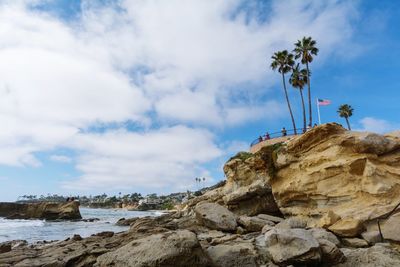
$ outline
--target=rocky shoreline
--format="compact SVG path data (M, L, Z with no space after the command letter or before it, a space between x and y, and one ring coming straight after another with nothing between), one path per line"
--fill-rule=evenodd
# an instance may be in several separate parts
M335 124L327 124L315 128L303 135L273 146L263 148L257 153L239 153L225 164L224 169L227 179L226 183L200 196L190 200L178 211L155 217L123 219L117 223L131 226L129 230L121 233L103 232L84 239L76 235L66 240L44 244L0 244L0 266L210 266L367 266L400 266L400 231L399 227L400 217L396 207L400 200L400 138L397 134L384 135L350 132Z

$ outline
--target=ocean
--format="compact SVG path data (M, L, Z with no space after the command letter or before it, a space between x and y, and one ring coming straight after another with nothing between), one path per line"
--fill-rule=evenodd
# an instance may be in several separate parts
M100 221L88 222L81 221L77 222L66 221L62 222L53 222L41 220L8 220L0 217L0 243L5 241L16 240L25 240L31 243L44 240L48 241L57 240L63 240L76 234L86 237L99 232L106 231L120 232L128 229L130 227L124 226L116 226L115 223L121 218L126 218L150 216L158 216L163 213L159 211L131 211L116 209L101 209L79 208L83 219L98 218Z

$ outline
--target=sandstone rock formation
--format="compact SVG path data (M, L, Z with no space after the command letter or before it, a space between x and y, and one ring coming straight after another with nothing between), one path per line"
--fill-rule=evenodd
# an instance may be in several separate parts
M37 203L16 203L0 202L0 217L5 217L9 219L35 219L58 220L77 220L82 218L79 209L79 202L72 201L74 202L58 203L43 202Z
M276 153L275 165L276 169L276 175L270 182L275 199L282 213L287 216L302 215L314 220L315 225L328 211L338 216L330 223L344 226L345 220L354 227L358 219L361 223L379 217L389 212L400 200L400 140L390 136L383 136L378 134L347 131L337 124L326 124L315 128L298 137L294 138L281 147ZM324 227L330 227L326 223L326 218L324 218ZM357 230L353 234L360 234Z

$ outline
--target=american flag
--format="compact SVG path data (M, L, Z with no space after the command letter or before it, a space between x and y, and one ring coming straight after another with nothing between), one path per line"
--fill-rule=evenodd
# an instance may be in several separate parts
M318 99L318 104L319 106L323 106L330 105L331 103L331 101L326 99Z

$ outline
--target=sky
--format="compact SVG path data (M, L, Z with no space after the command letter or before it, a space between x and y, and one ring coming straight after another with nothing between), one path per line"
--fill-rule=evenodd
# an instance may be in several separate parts
M313 36L320 51L311 64L311 83L314 120L317 116L315 105L316 98L329 99L333 104L321 108L321 122L337 122L345 125L345 121L337 116L336 110L340 104L349 104L355 109L350 121L354 130L383 133L400 129L399 107L400 83L398 76L400 52L400 10L398 1L333 1L188 0L0 0L0 201L13 201L24 194L43 195L51 194L76 195L112 194L137 192L162 194L197 189L195 177L206 177L205 185L211 185L223 179L223 163L239 151L246 151L253 140L267 131L276 132L283 127L292 128L281 84L281 76L270 69L271 57L276 50L293 50L293 44L304 36ZM299 92L288 86L289 95L298 127L302 122Z

